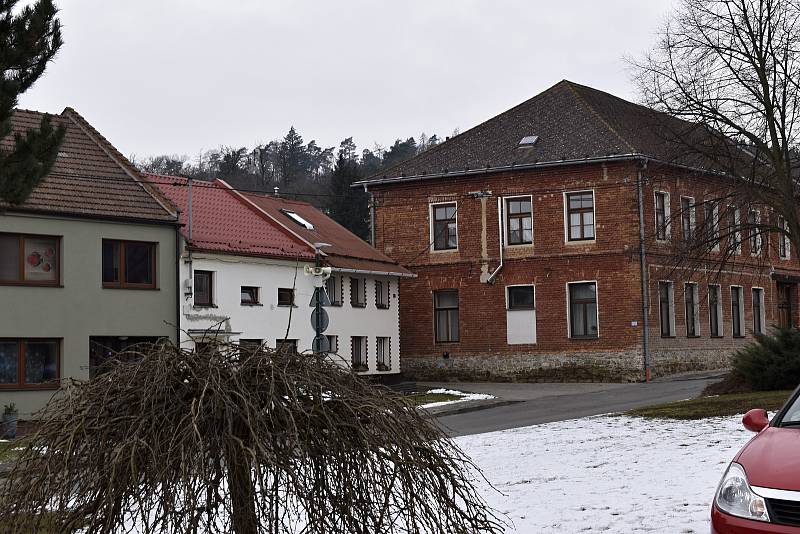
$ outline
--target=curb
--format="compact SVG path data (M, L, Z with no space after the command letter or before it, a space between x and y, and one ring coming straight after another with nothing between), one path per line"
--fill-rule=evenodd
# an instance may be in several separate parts
M462 403L456 403L451 406L443 406L436 408L422 409L433 417L439 417L466 413L478 411L525 402L522 400L497 400L495 401L469 401Z

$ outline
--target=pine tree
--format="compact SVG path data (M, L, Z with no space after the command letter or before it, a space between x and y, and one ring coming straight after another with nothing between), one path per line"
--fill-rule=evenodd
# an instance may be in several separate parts
M58 11L52 0L40 0L19 10L17 14L13 13L18 0L0 0L0 83L0 139L9 136L12 131L11 117L20 95L30 88L44 72L48 62L52 60L62 44L60 21L56 17ZM54 127L49 116L44 115L38 129L14 133L14 148L9 151L0 151L0 199L15 204L22 203L51 168L55 161L64 133L64 127Z
M361 178L362 174L356 155L355 146L352 142L352 138L348 138L341 144L331 177L331 195L328 210L331 217L349 230L363 239L367 239L369 232L369 211L367 194L360 188L352 188L351 184Z

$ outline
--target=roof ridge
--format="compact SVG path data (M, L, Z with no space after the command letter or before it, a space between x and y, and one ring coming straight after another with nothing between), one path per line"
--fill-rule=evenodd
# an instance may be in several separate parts
M80 129L115 163L143 189L169 214L178 220L177 210L174 207L173 203L166 198L160 191L150 186L150 182L145 177L143 173L137 169L101 134L84 118L75 110L71 107L66 107L60 116L67 116Z
M569 81L564 80L571 91L580 102L611 132L633 153L636 153L636 148L613 127L593 106L588 103L575 87L576 86L587 88L589 87ZM613 96L608 93L604 93Z

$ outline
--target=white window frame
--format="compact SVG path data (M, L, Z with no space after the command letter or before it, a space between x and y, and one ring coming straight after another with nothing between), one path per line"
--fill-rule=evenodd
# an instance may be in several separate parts
M784 216L778 216L778 226L786 233L779 233L778 237L779 241L778 250L780 259L785 260L791 259L791 241L788 234L788 224ZM785 254L780 254L780 250L782 243L785 248Z
M458 211L459 207L456 200L451 200L451 201L429 202L429 241L431 244L429 248L431 253L447 253L458 252L460 245L460 241L458 221ZM456 248L436 249L434 226L435 222L434 217L434 206L453 204L455 208L454 216L455 220L456 238Z
M502 197L502 206L504 222L504 228L505 232L504 237L504 247L528 247L533 246L534 242L533 215L533 195L520 194L522 195L514 195ZM510 229L510 224L508 206L507 204L509 200L521 199L526 197L530 199L531 211L530 210L531 222L531 243L514 243L516 244L509 243Z
M742 250L741 216L741 212L739 207L735 206L729 206L728 208L733 210L734 223L734 227L732 235L736 243L736 247L732 252L737 255L741 254Z
M659 291L657 292L658 298L659 320L659 330L662 338L671 338L676 337L675 310L674 289L674 282L670 280L658 280L657 286ZM662 284L668 284L668 299L669 313L668 322L670 330L669 334L664 334L661 328L661 287Z
M670 192L663 190L654 190L654 221L656 241L661 242L667 242L671 240L671 227L672 223L671 210L671 203ZM657 205L657 201L658 195L664 195L664 239L658 238Z
M529 287L533 288L534 295L534 299L533 310L536 310L536 291L535 284L531 283L525 283L521 284L510 284L506 286L505 297L506 302L505 305L506 311L523 311L528 310L527 308L519 309L510 309L510 304L509 289L516 287Z
M565 286L566 294L567 328L569 340L586 340L599 339L601 335L601 331L599 317L600 304L599 291L599 282L595 279L593 280L583 280L566 282ZM580 337L574 338L572 334L571 325L571 318L570 285L593 283L595 286L596 310L597 337Z
M683 200L689 200L689 228L690 240L694 239L696 235L696 209L694 197L686 196L680 196L681 222L681 241L684 237L683 232L684 231L683 224Z
M751 234L748 238L750 249L751 247L750 254L755 257L762 254L764 246L762 232L757 228L761 223L761 212L757 209L751 209L748 213L748 226L750 223L750 219L749 214L754 212L755 216L754 224L757 226L750 229ZM753 251L752 245L755 240L757 252ZM753 238L752 232L757 232Z
M730 305L732 321L731 330L732 328L732 337L737 338L745 337L746 333L744 302L744 295L743 286L739 285L730 285ZM739 334L737 335L734 330L733 315L734 317L733 306L733 293L736 289L739 299L739 307L738 316L740 328Z
M751 289L751 309L753 312L753 332L761 334L766 333L766 321L765 298L765 288L758 286L753 286ZM760 315L759 313L761 327L760 331L756 331L755 326L755 309L753 297L755 294L755 290L759 290L760 300Z
M597 204L595 190L593 189L582 189L580 190L563 191L562 195L564 228L564 241L566 245L577 245L589 243L595 243L597 239L598 222L597 217ZM578 194L581 193L592 193L592 199L593 229L594 237L590 239L572 240L569 239L569 230L570 226L568 216L569 212L568 205L568 195Z
M391 337L387 336L376 336L376 371L379 371L377 367L378 364L383 363L388 367L387 371L380 371L382 372L386 372L392 369L392 365L391 342ZM382 359L381 356L381 341L385 339L385 352Z
M719 202L714 200L710 201L704 201L704 217L706 213L705 205L711 202L712 206L711 214L712 216L711 226L710 227L712 234L709 239L716 242L715 243L711 250L715 252L720 252L720 230L719 207ZM704 219L704 224L708 225L708 222Z
M694 282L684 282L684 315L687 337L693 338L700 337L700 329L701 325L700 316L699 289L698 283ZM691 289L693 298L694 333L691 337L688 333L689 328L688 319L689 319L685 312L686 306L686 293L687 289Z
M709 313L708 320L709 318L709 336L716 338L724 338L724 314L723 293L721 289L722 288L721 284L708 284L707 287L708 291L707 298L707 305ZM713 287L717 288L718 293L717 311L719 330L717 335L713 335L711 331L710 315L711 305L710 295L712 286Z

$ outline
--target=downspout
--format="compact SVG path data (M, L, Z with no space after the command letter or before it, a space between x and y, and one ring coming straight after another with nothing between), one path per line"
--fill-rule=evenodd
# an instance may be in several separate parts
M643 336L642 340L643 344L643 376L646 383L650 382L649 349L649 273L647 267L645 244L645 223L643 197L643 180L642 171L647 169L647 160L645 159L637 171L637 189L639 224L639 250L642 300L643 332Z
M500 262L498 266L489 276L486 281L487 284L491 284L496 276L503 267L504 263L504 223L503 202L502 197L498 197L498 218L499 240L499 256Z
M181 294L183 290L183 286L181 278L181 269L180 265L181 259L181 231L180 226L176 223L175 230L175 243L176 247L175 252L175 265L176 297L176 321L175 325L176 331L175 345L180 349L181 333L181 321L182 313Z
M372 247L376 247L376 218L375 201L374 194L368 191L366 184L364 187L365 192L368 192L370 196L369 204L370 212L370 243Z

